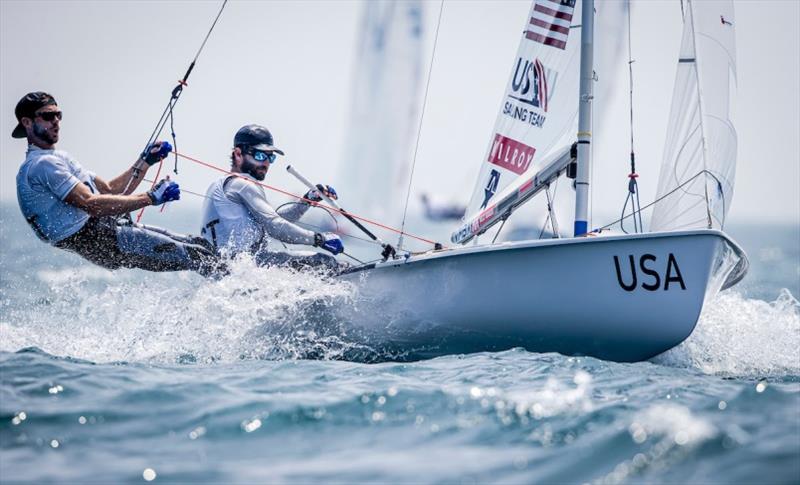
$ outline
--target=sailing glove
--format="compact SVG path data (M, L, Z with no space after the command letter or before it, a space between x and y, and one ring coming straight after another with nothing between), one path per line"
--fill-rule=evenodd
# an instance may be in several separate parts
M140 156L149 166L151 166L159 162L168 156L168 154L172 151L172 147L167 141L159 141L149 145L142 153Z
M316 233L314 237L314 246L319 247L332 253L335 255L342 253L344 250L344 246L342 240L336 234L330 233Z
M159 181L147 194L150 198L152 205L160 205L166 202L180 199L180 192L179 185L168 178L166 178Z
M309 190L304 196L305 199L314 202L319 202L323 200L319 192L321 192L328 197L335 200L338 199L338 195L334 188L329 185L317 184L317 189L313 190Z

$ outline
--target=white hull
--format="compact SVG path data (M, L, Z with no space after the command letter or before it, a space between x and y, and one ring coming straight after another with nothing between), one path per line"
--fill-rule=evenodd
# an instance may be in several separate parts
M646 360L679 344L691 334L700 314L704 299L742 279L749 263L743 251L722 232L714 230L692 231L518 242L444 250L379 264L341 276L358 285L357 302L345 317L385 344L409 351L413 356L430 357L443 354L522 347L535 352L554 351L569 355L589 355L616 361Z

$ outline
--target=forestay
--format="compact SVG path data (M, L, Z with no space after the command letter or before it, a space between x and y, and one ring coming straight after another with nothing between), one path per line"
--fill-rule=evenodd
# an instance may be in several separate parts
M578 101L580 30L570 28L574 19L580 19L580 0L534 0L526 22L491 139L466 212L465 222L469 223L488 209L504 194L513 189L510 185L516 180L528 178L541 168L541 161L555 150L568 144L575 135L574 130Z
M732 1L694 2L687 0L684 6L684 28L657 196L657 202L651 223L651 231L662 231L697 228L722 228L733 194L737 146L737 136L732 120L732 108L736 85L735 21Z

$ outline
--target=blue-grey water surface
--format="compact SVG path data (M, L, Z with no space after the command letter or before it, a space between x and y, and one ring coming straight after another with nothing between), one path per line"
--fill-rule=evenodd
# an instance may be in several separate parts
M646 363L626 364L520 350L452 356L405 363L407 356L376 346L342 322L326 325L326 309L352 303L350 289L314 276L276 269L256 269L245 261L233 268L232 277L213 282L191 274L152 274L134 270L105 271L36 241L13 204L3 204L0 219L0 481L89 483L154 482L399 483L800 483L800 278L800 229L796 226L742 226L728 231L750 254L752 270L743 283L707 303L694 334L679 347ZM163 225L191 230L191 218L173 216Z

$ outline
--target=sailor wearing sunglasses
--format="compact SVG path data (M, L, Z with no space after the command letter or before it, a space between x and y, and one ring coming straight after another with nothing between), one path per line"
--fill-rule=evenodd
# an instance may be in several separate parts
M52 95L42 92L32 92L23 97L16 106L15 113L18 123L11 135L15 138L28 138L28 152L16 178L18 202L24 217L39 238L59 248L76 252L91 262L112 270L121 267L138 268L150 271L173 271L190 269L205 273L213 272L217 266L217 258L201 238L173 234L165 230L131 223L129 212L151 205L158 205L180 198L180 189L176 183L163 179L146 193L130 194L137 188L149 167L166 157L171 148L167 142L157 142L148 147L130 168L114 179L106 181L84 168L66 152L55 149L63 115Z
M333 233L317 233L303 228L293 223L304 215L312 202L323 200L316 191L309 191L305 196L306 201L281 207L277 210L268 202L264 187L260 185L278 154L283 155L283 151L273 146L273 138L268 129L262 126L251 124L240 128L234 138L234 146L231 156L231 172L235 175L227 175L212 183L206 193L201 234L224 256L231 257L243 252L253 254L259 265L288 265L293 267L322 266L334 269L338 268L338 263L332 256L312 251L275 251L269 248L269 237L287 243L319 247L335 255L341 253L344 249L341 239ZM327 185L319 189L332 198L337 198L335 190Z

